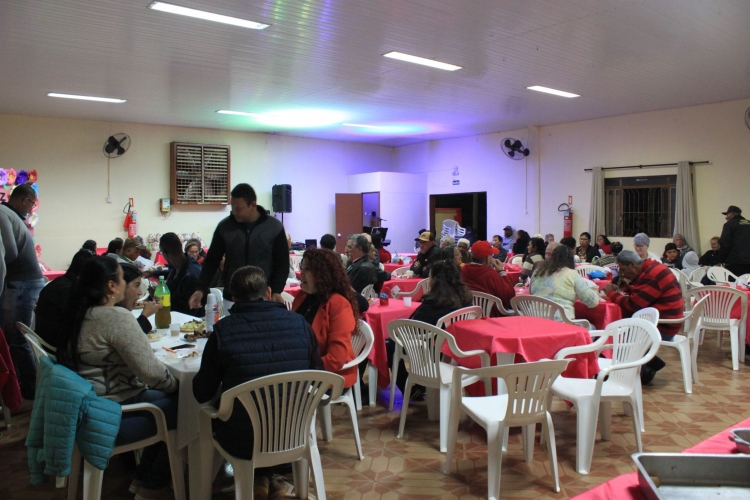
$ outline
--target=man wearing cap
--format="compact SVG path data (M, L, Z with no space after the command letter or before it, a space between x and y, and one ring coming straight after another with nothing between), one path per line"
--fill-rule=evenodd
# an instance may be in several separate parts
M498 253L496 258L502 262L505 262L507 259L507 252L503 245L503 238L498 235L494 235L492 239L492 246L497 249L498 249L499 253ZM515 238L512 239L515 241Z
M727 222L724 224L720 240L721 247L719 257L719 262L724 264L725 268L736 275L739 276L750 272L750 221L741 216L741 209L736 206L729 206L726 212L722 212L726 217Z
M513 229L510 225L503 228L504 232L504 236L502 239L502 246L506 252L511 252L514 244L516 240Z
M428 278L431 266L440 259L440 252L435 243L435 236L429 231L424 231L415 240L419 245L419 252L410 269L416 277Z
M119 262L127 263L136 266L141 272L146 265L142 262L137 260L140 255L140 250L148 248L140 242L137 238L129 238L124 241L122 252L116 257Z
M503 268L502 262L492 257L499 254L499 250L486 241L480 241L474 243L471 248L472 262L461 267L462 278L470 290L486 293L495 296L501 300L506 309L510 309L510 301L515 295L514 285L508 277L499 275ZM498 308L493 308L492 316L499 316Z

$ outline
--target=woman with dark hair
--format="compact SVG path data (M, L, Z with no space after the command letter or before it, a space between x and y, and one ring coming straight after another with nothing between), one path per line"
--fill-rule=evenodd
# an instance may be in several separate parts
M519 229L516 233L516 240L513 245L512 249L513 255L523 255L526 253L530 239L531 239L529 233L523 230Z
M109 242L106 254L108 256L116 259L121 253L124 245L124 240L120 238L115 238Z
M455 262L458 266L462 266L462 255L459 248L455 246L449 245L444 247L440 251L440 258L443 260L449 260Z
M129 311L133 311L138 300L142 294L141 288L142 282L142 274L137 267L131 264L120 263L123 270L123 278L126 284L123 300L115 305L125 308ZM152 331L153 327L148 318L162 308L162 305L155 302L150 301L143 303L143 307L141 315L136 319L144 334Z
M579 238L579 244L581 245L576 248L576 254L582 262L592 262L593 258L599 256L598 252L594 247L590 245L591 241L591 235L587 232L582 232Z
M105 257L94 257L85 262L70 296L67 319L59 325L58 361L91 383L97 395L124 405L145 402L152 403L163 410L169 430L176 428L177 410L176 394L178 382L155 356L147 337L143 333L134 316L127 310L114 306L124 298L126 285L122 268L115 260ZM137 492L135 499L162 498L157 495L169 493L170 471L168 453L163 442L145 448L130 489ZM131 443L155 434L156 430L152 417L142 413L128 413L122 418L116 445Z
M442 260L433 265L430 272L430 285L429 290L424 296L419 307L415 311L410 318L416 320L435 325L440 318L461 308L471 306L473 302L473 295L462 279L460 269L453 260Z
M184 250L186 256L190 256L200 264L202 264L204 257L204 253L201 247L200 240L196 239L189 239L185 245Z
M662 263L669 268L673 268L681 270L683 266L682 261L683 257L680 255L680 251L678 247L675 243L667 243L665 246L665 250L662 259Z
M526 253L524 256L523 261L522 271L519 277L520 281L524 281L527 277L531 276L535 267L544 260L544 254L546 247L544 240L541 238L533 237L529 242Z
M84 250L88 250L95 254L97 249L97 245L96 241L92 240L86 240L82 246L83 251Z
M57 348L58 338L58 331L66 316L67 304L73 286L85 262L96 255L88 249L81 249L74 256L68 269L65 274L48 283L40 292L36 305L35 331L45 342Z
M325 249L312 249L306 251L300 264L300 282L301 292L296 296L291 309L302 315L311 326L316 336L320 353L326 370L343 376L345 389L350 387L357 381L357 366L342 370L342 366L355 358L351 342L352 334L358 329L359 313L355 292L351 287L340 257L332 251Z
M609 239L604 235L598 235L597 240L595 248L599 254L608 255L612 253L611 248L611 243Z
M545 260L534 272L530 288L531 295L542 297L562 305L569 320L575 318L574 304L577 299L590 308L596 307L599 303L599 294L590 287L586 279L581 277L575 270L573 253L566 245L560 245L554 249L549 259Z

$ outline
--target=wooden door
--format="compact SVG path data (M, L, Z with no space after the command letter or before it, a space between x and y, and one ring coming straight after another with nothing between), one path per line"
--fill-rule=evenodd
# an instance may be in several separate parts
M336 193L335 198L336 228L336 251L344 254L347 241L349 235L362 232L363 211L362 208L362 194L350 194Z

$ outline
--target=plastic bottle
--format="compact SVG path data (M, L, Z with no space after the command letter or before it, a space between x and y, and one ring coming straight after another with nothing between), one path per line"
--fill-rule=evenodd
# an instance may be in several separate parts
M155 319L155 325L157 329L167 329L170 327L171 319L171 294L168 287L164 281L164 277L160 277L160 281L154 293L154 300L162 305L162 308L157 311Z
M206 313L206 329L209 333L213 331L214 324L219 321L219 313L217 299L213 293L209 293L207 297L207 301L205 309Z

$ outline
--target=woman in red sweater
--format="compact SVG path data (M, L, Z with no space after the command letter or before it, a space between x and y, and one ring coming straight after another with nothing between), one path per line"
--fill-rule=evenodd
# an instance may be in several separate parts
M300 283L301 291L294 300L292 309L305 317L315 333L323 362L326 370L340 375L345 379L344 388L350 388L357 380L357 366L342 370L342 366L355 358L351 343L351 337L358 327L358 319L359 313L355 293L350 284L339 256L329 249L312 249L305 252L300 265Z

